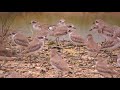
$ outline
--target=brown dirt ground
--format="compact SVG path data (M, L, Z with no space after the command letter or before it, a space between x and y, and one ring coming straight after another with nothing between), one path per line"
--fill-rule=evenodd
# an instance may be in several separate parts
M49 59L50 61L49 54L49 49L50 47L55 45L54 43L48 42L47 43L43 51L39 51L30 57L27 57L27 55L23 55L25 56L21 59L17 57L13 58L12 57L8 57L8 59L4 57L1 57L0 62L1 67L0 72L0 78L58 78L58 77L60 73L55 70L51 65ZM66 72L62 74L62 78L103 78L105 77L98 73L94 73L96 72L95 66L94 57L88 56L88 52L86 48L85 50L85 47L81 47L80 55L82 55L81 60L78 56L78 52L79 51L75 50L74 46L69 43L70 42L65 42L63 47L65 48L61 51L64 53L64 57L68 63L69 66L71 70L71 72ZM107 58L110 65L111 64L115 69L119 71L120 69L115 66L116 62L116 59L114 57L110 59L110 58L107 54L103 53L102 55L101 53L98 55L105 56L106 56L106 60ZM118 50L112 53L113 55L117 55L120 51L120 50ZM15 49L15 46L12 47Z

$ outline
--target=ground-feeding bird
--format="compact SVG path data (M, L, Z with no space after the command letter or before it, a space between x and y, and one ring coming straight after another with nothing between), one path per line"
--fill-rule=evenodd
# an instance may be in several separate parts
M110 42L113 38L117 38L115 37L119 34L116 34L119 32L120 34L120 29L119 31L118 26L114 25L110 25L102 20L101 19L97 19L93 24L90 30L91 31L97 31L100 35L101 36L106 39L105 40L105 41L109 41L110 39Z
M105 39L105 43L106 42L112 39L113 37L113 33L107 32L105 30L105 26L98 26L96 24L92 25L92 26L90 30L91 31L96 31L99 35ZM109 30L109 29L108 28L108 30Z
M117 37L120 37L120 27L116 25L110 25L104 21L100 19L97 19L92 26L90 30L91 31L97 31L101 36L105 38L105 41L112 41L113 39L117 39Z
M120 27L116 25L113 26L114 30L112 31L114 31L113 36L113 38L115 38L119 37L120 39Z
M59 26L53 26L49 27L50 32L49 35L52 36L56 37L56 42L59 46L59 37L66 35L67 35L68 30L68 26L63 26L65 25L61 26L63 25Z
M12 34L12 39L14 43L18 45L20 49L20 54L22 51L22 49L29 46L29 43L28 38L24 35L26 34L21 33L23 32L17 31L19 32L15 31L17 32L12 32L11 36Z
M67 63L63 57L62 58L61 54L58 53L56 48L52 48L50 51L50 63L53 67L55 69L59 72L60 70L61 73L68 71L70 71L69 67ZM62 74L59 76L61 77Z
M99 33L103 33L103 31L106 32L113 33L113 31L111 27L111 25L110 25L101 19L96 19L98 20L94 20L96 21L94 22L92 27L90 31L95 30L99 31L97 32Z
M31 24L33 29L32 30L32 34L34 38L36 34L40 31L41 31L41 26L43 25L39 22L35 20L32 20L30 24Z
M74 44L72 45L77 45L75 46L79 48L79 58L80 56L80 47L82 44L83 46L85 42L84 38L75 31L77 29L73 26L72 25L71 29L68 30L69 37L70 41Z
M45 37L36 37L32 40L34 41L31 41L29 46L22 52L22 58L25 54L28 60L28 57L30 57L29 62L30 60L31 67L32 65L32 61L31 63L32 59L32 55L34 57L37 53L39 51L43 49L44 45L44 41Z
M45 40L47 40L49 35L49 31L50 33L49 28L50 25L46 24L43 25L41 25L41 30L37 31L36 36L39 37L45 37L44 42L45 45Z
M93 56L99 53L100 49L101 49L101 45L98 45L98 42L97 44L93 38L92 34L88 34L87 37L87 41L86 39L85 44L89 52L90 57L92 54Z
M120 54L118 54L117 57L117 66L120 67Z
M108 42L103 45L102 46L102 50L114 51L115 50L119 48L120 46L120 42L119 38L115 39L114 39L109 42Z
M108 64L107 60L105 58L99 57L97 59L96 66L96 70L101 74L104 76L108 75L106 76L111 75L109 76L113 77L113 75L119 75L120 73L118 71L114 70L114 68Z
M30 53L35 53L37 51L42 49L44 45L44 41L45 37L36 37L32 40L34 41L31 41L28 47L22 52L23 54Z
M31 21L32 26L34 30L41 30L41 25L38 21L32 20L34 21Z
M66 26L65 19L60 19L58 23L57 22L57 26L60 26L58 27L62 26Z
M46 24L41 24L37 21L31 21L31 23L33 27L34 30L32 31L37 33L34 34L38 36L39 34L39 36L43 36L47 37L48 36L49 28L50 25Z
M6 74L5 77L6 78L26 78L24 76L17 72L13 71L14 72L8 72L7 76Z

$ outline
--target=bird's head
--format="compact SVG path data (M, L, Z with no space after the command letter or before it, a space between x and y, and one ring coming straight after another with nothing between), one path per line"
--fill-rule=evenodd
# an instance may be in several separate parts
M39 23L37 21L33 20L30 22L30 24L34 24Z

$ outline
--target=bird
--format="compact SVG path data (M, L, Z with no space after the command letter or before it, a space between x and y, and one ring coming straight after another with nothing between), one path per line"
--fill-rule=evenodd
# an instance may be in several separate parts
M55 70L57 70L57 71L62 73L68 71L66 72L70 71L69 67L67 63L63 57L62 58L61 53L60 55L55 47L54 47L50 49L50 63ZM61 78L61 75L60 76ZM58 75L58 77L59 77L59 76Z
M29 46L29 41L27 37L24 35L26 34L24 34L20 31L16 31L11 33L13 42L20 47L20 54L22 51L22 49Z
M34 31L33 29L33 32L37 32L35 34L35 36L41 36L39 37L43 36L47 37L49 32L49 29L50 25L46 24L41 24L37 21L33 20L32 22L31 20L31 23L33 27Z
M113 37L114 31L116 31L116 26L114 25L112 26L100 19L97 19L93 24L91 27L90 31L97 31L100 35L101 36L104 38L105 38L105 42L111 40Z
M73 46L75 43L76 47L79 47L79 58L80 56L80 45L84 45L85 39L75 31L77 29L73 26L72 25L71 29L68 30L69 38L72 43L73 43Z
M114 51L115 50L119 48L120 46L120 40L118 36L117 39L113 39L109 42L106 43L102 45L102 50Z
M101 48L101 45L98 45L98 43L96 43L92 35L93 34L89 34L88 33L87 38L85 42L85 45L88 50L90 55L94 54L95 55L98 54ZM97 54L95 54L95 53L96 53Z
M112 31L114 31L113 36L113 38L115 38L119 37L120 39L120 27L116 25L113 26L114 30Z
M104 41L106 42L112 39L113 35L113 33L106 32L103 28L102 26L92 25L91 29L89 30L91 31L95 31L106 40Z
M36 30L41 30L41 25L38 21L32 20L30 24L32 24L33 29Z
M8 72L5 76L5 78L26 78L24 76L17 72L13 71L14 72Z
M43 49L44 45L44 41L45 37L36 37L38 36L34 37L33 41L31 41L29 45L22 53L21 57L24 57L24 55L27 57L27 61L28 59L32 67L32 56L33 58L35 54L36 56L36 52L37 54L39 50L40 51ZM29 56L30 58L29 60L28 58Z
M110 66L105 58L99 56L97 59L95 67L98 72L104 76L109 75L112 77L114 76L112 75L119 75L119 72L115 70L114 69L112 66Z
M30 24L31 24L33 29L32 30L32 34L34 38L36 34L40 31L41 31L41 26L43 25L39 22L35 20L32 20Z
M41 37L45 37L44 42L45 45L45 40L48 40L49 33L50 31L49 30L49 26L51 25L45 24L43 25L41 25L41 30L39 31L37 31L36 36Z
M93 24L94 29L98 29L97 28L102 30L97 30L102 33L102 31L105 31L110 33L114 32L110 29L112 27L107 23L101 19L96 19L94 23ZM103 30L101 29L106 28ZM109 28L109 29L108 30L108 28ZM91 28L91 30L92 30L92 29Z
M52 25L54 26L49 27L50 32L49 35L52 36L56 37L56 39L55 39L58 46L60 44L58 43L59 41L59 37L66 35L67 35L68 30L68 26L64 25L59 25L61 26L57 25L59 26Z
M62 26L66 26L65 19L60 19L58 23L57 22L57 26L60 26L58 27Z
M117 66L120 67L120 54L118 54L117 57Z
M30 42L28 47L22 52L23 54L30 53L35 53L37 51L42 49L44 45L44 41L45 37L36 37L38 36L34 37L33 41Z

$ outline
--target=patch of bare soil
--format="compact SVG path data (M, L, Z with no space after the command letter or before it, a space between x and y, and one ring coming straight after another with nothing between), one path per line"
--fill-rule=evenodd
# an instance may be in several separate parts
M59 74L61 74L61 73L56 71L51 65L50 63L49 50L52 46L56 46L55 44L48 41L43 50L41 51L39 51L33 55L27 56L29 55L24 55L24 56L20 58L19 55L14 57L10 57L2 56L0 58L0 78L58 78ZM63 46L63 50L60 51L65 55L63 55L67 62L71 71L69 72L62 73L62 78L104 78L104 76L98 73L97 72L95 68L95 58L88 55L88 53L87 49L83 46L81 46L80 54L81 58L79 56L78 58L79 54L78 50L74 49L76 48L68 42L66 41ZM115 70L120 71L120 68L117 68L115 64L116 64L116 60L115 55L119 53L119 50L113 52L113 56L110 57L107 53L99 53L99 55L104 56L106 56L106 60L107 58L110 65L111 64L114 68ZM13 48L17 50L16 46L13 46Z

